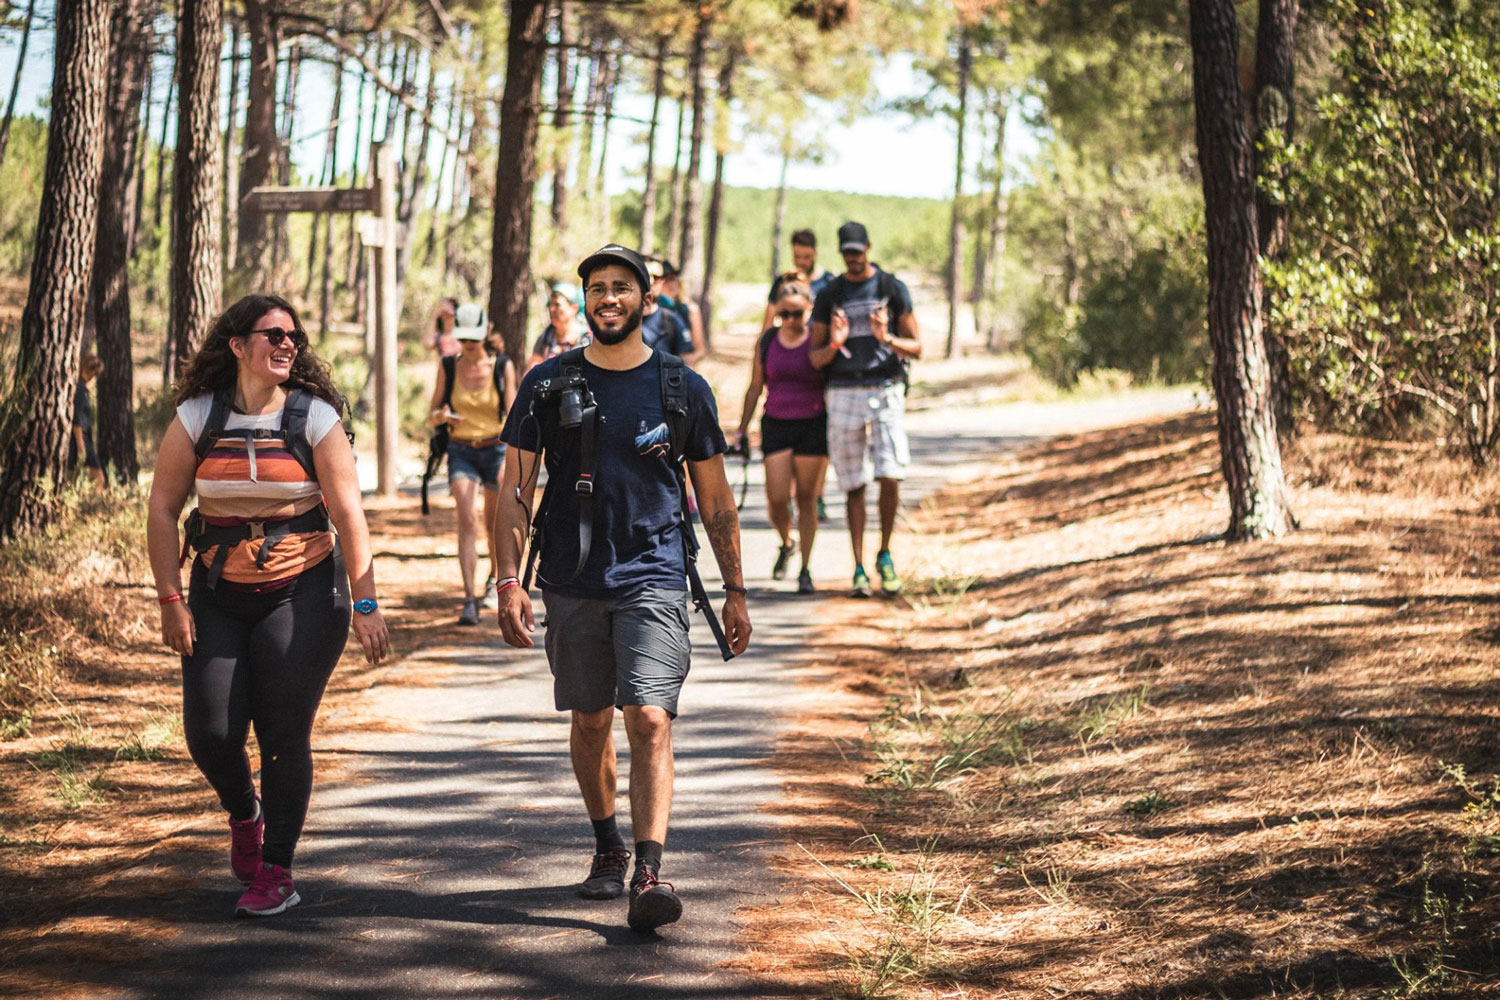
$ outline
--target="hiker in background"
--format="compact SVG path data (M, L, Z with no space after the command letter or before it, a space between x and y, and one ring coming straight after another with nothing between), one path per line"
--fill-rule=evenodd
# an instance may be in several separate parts
M672 885L660 879L673 787L672 725L690 661L688 602L691 525L684 525L680 479L684 471L697 481L707 533L724 581L723 628L730 652L744 651L751 632L740 565L738 516L723 466L724 441L711 388L675 358L645 347L639 330L651 283L643 260L633 251L611 243L584 260L579 267L594 341L579 354L550 359L526 376L504 432L508 444L500 522L500 628L508 645L530 649L535 622L529 592L520 582L522 547L530 525L539 462L546 461L549 485L536 515L544 531L536 572L547 610L545 643L557 710L571 713L570 755L596 847L580 896L612 900L624 894L631 854L616 823L616 752L612 729L617 707L622 712L630 747L630 807L636 862L629 884L628 924L642 931L678 920L683 906Z
M873 477L879 484L880 545L876 562L883 595L898 595L903 587L889 548L899 507L899 485L911 458L904 422L907 361L921 357L920 337L907 286L869 260L870 236L863 225L849 221L838 230L840 251L847 269L814 298L811 363L827 373L828 451L841 488L846 493L846 512L855 565L851 593L862 598L871 595L870 579L863 565L867 486Z
M586 346L592 339L583 315L583 292L576 284L564 281L553 285L547 304L549 323L536 340L526 366L526 372L543 361L576 347Z
M783 580L794 549L791 539L791 500L795 488L801 562L797 590L802 595L815 591L808 566L818 523L817 499L821 493L827 467L828 442L823 373L810 362L811 339L806 320L813 301L809 286L792 280L781 284L776 305L778 324L763 331L753 352L751 379L745 395L735 442L737 448L744 446L748 428L764 387L766 402L760 429L769 517L781 540L771 576Z
M833 273L817 265L816 235L809 229L798 229L791 234L793 269L777 276L773 281L768 297L768 302L761 326L764 331L777 323L777 305L781 285L788 280L800 280L808 284L814 299L833 278Z
M657 293L664 281L666 267L660 260L653 258L643 258L651 282L651 286L643 304L643 316L641 324L642 338L647 347L681 357L689 366L703 356L693 339L691 328L676 310L662 308Z
M440 357L455 357L461 349L453 335L456 311L459 306L458 300L451 297L441 299L434 313L432 322L422 342L427 349L436 351Z
M677 314L678 318L690 331L693 348L691 352L683 355L685 363L694 366L707 354L706 337L702 314L698 304L684 296L679 271L672 262L661 258L661 278L653 281L653 287L656 292L658 305Z
M94 408L87 384L103 370L103 363L98 357L91 354L81 358L79 377L76 384L69 442L68 469L76 470L81 456L83 464L95 486L101 489L105 486L104 472L96 450L94 431Z
M449 489L455 503L460 573L465 594L458 624L478 625L480 605L496 607L493 587L496 571L493 531L499 503L499 477L506 451L500 437L506 413L516 394L517 378L509 356L491 347L486 313L476 304L464 304L457 311L453 334L461 348L458 357L440 359L428 421L431 427L448 424L447 460ZM489 575L482 588L475 589L478 539L484 539L489 561ZM482 489L482 499L475 494Z
M313 773L310 733L325 686L347 642L351 622L369 663L378 663L389 651L387 628L378 610L371 549L352 449L339 421L346 402L332 383L327 365L313 354L293 306L277 296L253 295L242 298L214 320L176 388L177 413L167 429L157 458L148 509L148 547L160 608L163 641L181 656L184 732L190 754L229 814L231 872L246 888L236 904L237 915L269 916L300 902L291 873L294 853L308 809ZM178 518L188 495L196 490L200 506L187 521L187 546L179 550ZM259 798L245 746L252 723L260 752L261 782ZM189 595L184 603L178 551L193 550Z

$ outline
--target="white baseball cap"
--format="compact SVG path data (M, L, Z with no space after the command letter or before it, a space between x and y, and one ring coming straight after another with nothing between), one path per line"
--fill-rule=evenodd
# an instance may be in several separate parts
M453 335L456 340L484 340L488 334L487 314L483 308L476 304L466 303L458 307L455 312Z

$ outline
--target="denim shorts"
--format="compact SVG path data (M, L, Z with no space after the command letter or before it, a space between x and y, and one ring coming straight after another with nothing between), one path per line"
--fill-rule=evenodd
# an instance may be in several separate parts
M455 479L464 478L480 483L487 489L498 490L500 476L505 454L505 445L501 444L485 447L475 447L450 439L447 450L448 464L448 476L450 487Z
M679 693L689 671L690 654L687 592L650 589L615 598L589 599L543 590L546 611L545 646L554 682L554 704L559 711L597 712L612 706L657 706L676 718Z

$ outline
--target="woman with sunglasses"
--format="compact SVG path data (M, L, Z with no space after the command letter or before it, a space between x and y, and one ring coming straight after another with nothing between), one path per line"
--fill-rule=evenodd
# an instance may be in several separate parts
M765 412L760 423L769 516L780 537L780 548L771 574L774 579L784 579L794 548L791 539L791 500L795 491L801 561L797 591L804 594L814 591L808 563L818 524L817 498L821 495L828 462L826 417L823 375L810 363L810 333L806 320L812 305L812 293L800 273L783 279L775 305L779 324L763 332L753 356L751 379L745 395L735 448L748 447L745 436L763 390L766 395Z
M327 365L313 354L293 306L277 296L253 295L241 299L214 320L176 388L177 411L159 450L149 502L148 547L160 605L163 642L181 656L184 731L190 754L229 815L231 871L246 887L236 906L237 915L268 916L300 902L290 871L309 803L313 771L310 736L324 688L347 643L350 621L369 663L378 663L389 651L387 628L378 610L370 542L351 445L339 422L346 403L332 383ZM261 781L258 795L244 744L253 724L260 750ZM196 490L199 502L181 550L178 520L187 495ZM178 554L191 548L195 552L185 601Z

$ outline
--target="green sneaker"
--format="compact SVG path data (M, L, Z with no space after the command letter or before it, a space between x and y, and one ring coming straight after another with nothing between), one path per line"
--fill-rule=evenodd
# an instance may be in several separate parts
M895 569L892 558L889 551L883 551L877 555L877 571L881 579L881 590L884 595L892 596L902 593L902 581Z
M863 598L872 597L872 592L870 579L863 566L861 565L856 567L853 577L851 596Z

